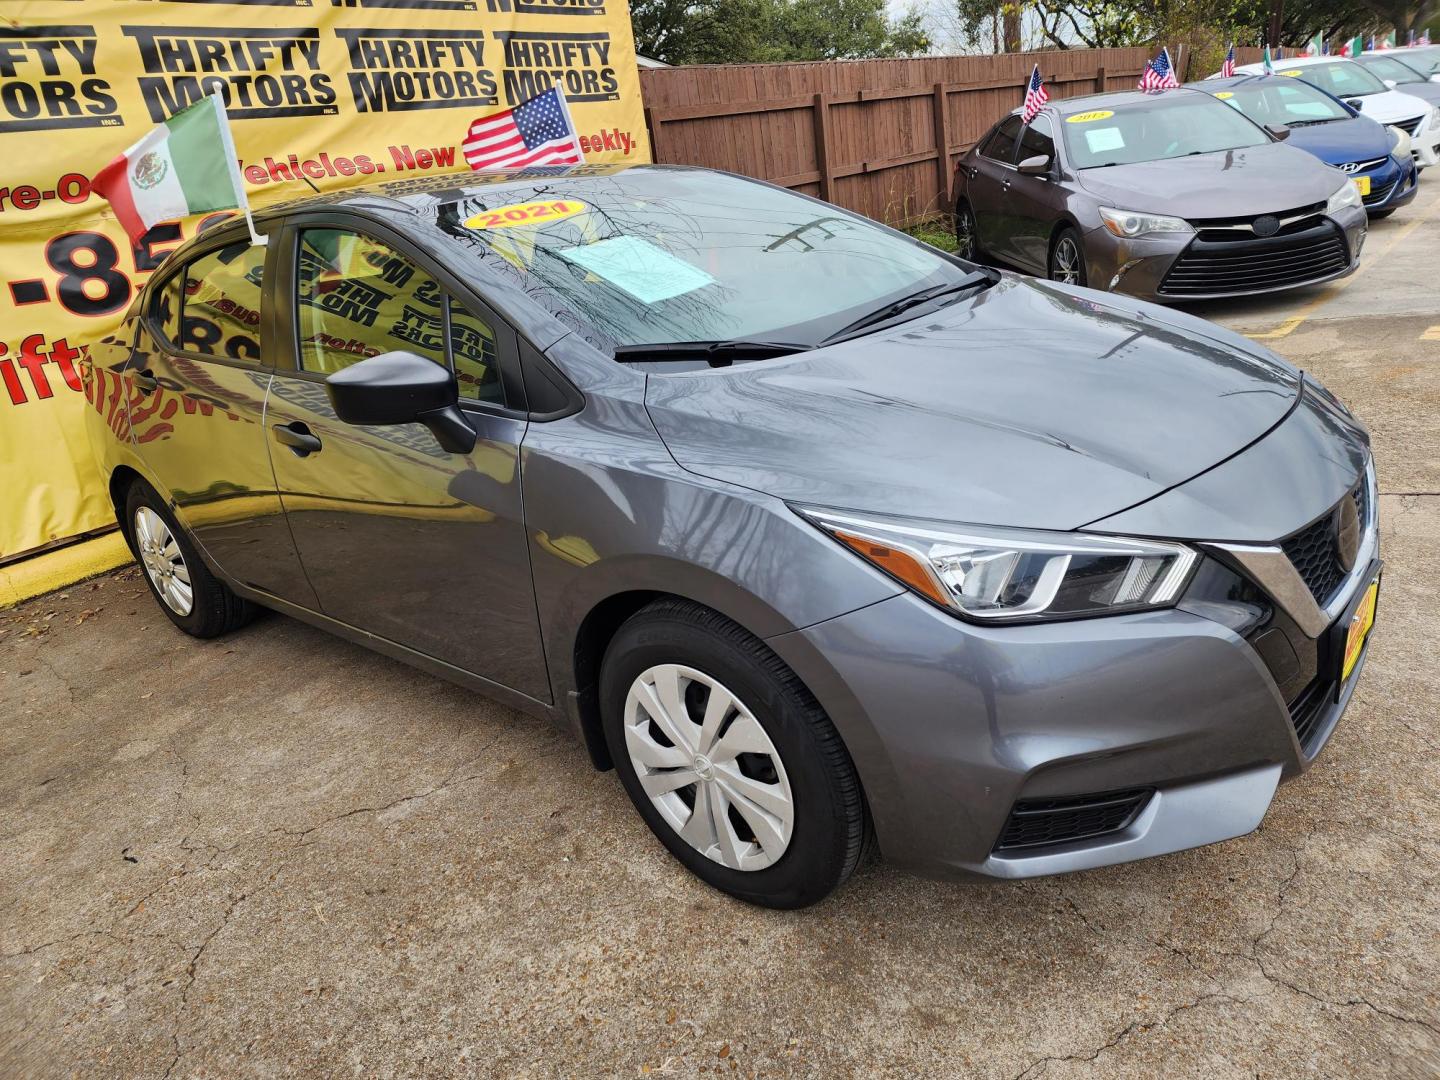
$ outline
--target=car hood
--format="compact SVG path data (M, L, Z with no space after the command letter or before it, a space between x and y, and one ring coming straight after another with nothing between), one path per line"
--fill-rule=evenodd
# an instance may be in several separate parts
M649 376L646 407L676 462L689 471L801 503L946 521L1069 530L1148 500L1242 450L1280 422L1298 400L1299 372L1227 331L1186 315L1124 298L1008 276L985 293L871 335L815 351L714 370Z
M1320 124L1292 127L1285 145L1305 151L1332 165L1379 159L1390 156L1390 139L1384 127L1370 117L1362 115Z
M1402 121L1412 121L1426 114L1431 107L1430 103L1412 94L1393 90L1353 99L1359 103L1363 115L1370 117L1383 124L1392 124Z
M1142 163L1078 170L1079 185L1103 204L1127 210L1172 215L1190 219L1255 216L1325 202L1341 182L1333 170L1304 151L1281 144L1270 143L1256 147Z

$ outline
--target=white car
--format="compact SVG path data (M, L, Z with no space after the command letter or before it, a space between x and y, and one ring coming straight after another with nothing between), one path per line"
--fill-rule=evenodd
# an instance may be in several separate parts
M1412 95L1388 88L1384 82L1359 64L1344 58L1325 56L1287 59L1275 63L1275 73L1301 79L1358 109L1363 114L1385 125L1401 129L1410 137L1412 152L1418 166L1424 168L1440 163L1440 108ZM1264 68L1260 63L1237 67L1237 74L1263 74Z

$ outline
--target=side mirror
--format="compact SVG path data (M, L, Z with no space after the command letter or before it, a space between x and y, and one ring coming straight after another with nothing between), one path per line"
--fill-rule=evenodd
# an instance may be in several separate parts
M1397 88L1399 84L1396 80L1390 79L1384 79L1383 81L1387 88L1393 90Z
M1289 138L1291 134L1291 130L1289 126L1284 124L1266 124L1266 130L1278 141L1283 141Z
M326 380L326 392L338 418L345 423L363 426L421 423L431 429L442 448L452 453L467 453L474 449L476 433L458 407L458 387L453 374L439 364L407 351L393 351L369 358L330 375Z
M1361 99L1357 98L1346 99L1345 103L1353 109L1357 114L1363 112L1363 103Z
M1048 176L1051 168L1051 157L1047 155L1037 155L1022 160L1017 167L1018 172L1025 175Z

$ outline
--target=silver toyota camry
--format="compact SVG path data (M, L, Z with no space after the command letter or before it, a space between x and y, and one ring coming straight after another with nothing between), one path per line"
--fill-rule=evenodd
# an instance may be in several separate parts
M235 631L261 606L317 625L573 730L600 769L614 768L644 822L678 861L715 887L754 903L793 908L821 899L851 874L871 838L887 861L932 874L1021 878L1124 862L1242 835L1260 823L1280 781L1303 773L1336 729L1364 666L1380 578L1374 472L1365 428L1317 382L1254 343L1198 319L1138 301L980 268L829 205L743 178L693 168L629 167L422 180L299 201L259 215L266 246L224 223L176 250L149 282L119 333L90 349L83 371L92 440L122 527L166 616L201 638Z

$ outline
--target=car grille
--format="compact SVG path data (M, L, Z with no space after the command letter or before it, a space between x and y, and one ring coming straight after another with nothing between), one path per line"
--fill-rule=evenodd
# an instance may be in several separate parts
M1371 193L1363 197L1364 204L1368 206L1375 205L1383 202L1388 198L1398 182L1393 180L1391 183L1378 187L1372 187Z
M995 851L1048 846L1093 838L1120 831L1133 822L1154 793L1153 788L1124 790L1080 796L1018 801L1014 806Z
M1317 738L1334 689L1334 682L1323 678L1316 678L1289 704L1289 714L1298 742L1307 757L1313 756L1318 747Z
M1273 237L1260 238L1248 231L1200 227L1196 238L1174 262L1162 282L1158 292L1167 296L1238 295L1317 282L1340 273L1347 268L1351 259L1343 234L1337 226L1325 219L1280 229Z
M1339 551L1339 515L1332 508L1325 516L1281 542L1281 547L1318 604L1324 607L1347 576L1347 572L1341 563ZM1362 480L1346 497L1355 501L1362 529L1367 519L1367 506L1366 481Z
M1397 121L1392 125L1400 128L1412 137L1416 135L1424 119L1423 115L1407 121Z

